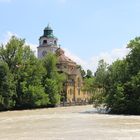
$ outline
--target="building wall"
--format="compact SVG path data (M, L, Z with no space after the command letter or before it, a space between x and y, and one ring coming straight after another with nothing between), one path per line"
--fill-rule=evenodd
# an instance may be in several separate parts
M44 57L47 53L51 52L52 53L56 53L54 52L58 49L57 48L56 46L41 46L37 48L38 50L38 58L40 58Z
M83 81L81 77L77 76L75 77L75 81L74 85L67 85L66 89L67 99L66 101L69 103L75 102L76 103L82 103L89 102L89 101L91 98L91 94L87 92L82 90L83 85ZM80 85L79 82L79 78L80 80Z
M75 99L74 86L67 86L67 90L66 91L67 97L66 101L69 103L75 102L74 101Z

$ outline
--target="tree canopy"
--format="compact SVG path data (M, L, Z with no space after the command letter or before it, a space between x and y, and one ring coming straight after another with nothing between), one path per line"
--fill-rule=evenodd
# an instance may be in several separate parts
M55 56L51 54L47 55L44 59L37 59L32 51L31 52L30 46L26 45L24 40L13 36L5 46L3 45L0 46L0 106L1 104L0 110L3 110L19 108L32 108L36 107L53 106L60 102L60 92L62 89L62 84L64 80L63 76L57 72L56 64L57 60Z
M99 65L97 70L95 74L97 84L101 85L99 89L103 89L103 92L98 100L100 100L99 104L105 105L104 106L110 113L123 114L140 114L140 62L139 64L140 58L140 37L138 37L133 40L131 40L127 47L131 50L130 51L128 55L122 60L117 60L109 66L106 67L106 64L102 65L104 64L100 63L104 61L99 61Z

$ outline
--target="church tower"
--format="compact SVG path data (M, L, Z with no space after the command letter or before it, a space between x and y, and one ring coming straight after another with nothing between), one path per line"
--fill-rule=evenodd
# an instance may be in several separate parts
M55 52L58 48L57 41L59 40L53 35L53 31L49 25L48 23L48 26L44 29L44 33L43 34L39 39L39 46L37 47L38 53L38 58L40 58L44 57L47 53L52 52L50 53L55 53Z

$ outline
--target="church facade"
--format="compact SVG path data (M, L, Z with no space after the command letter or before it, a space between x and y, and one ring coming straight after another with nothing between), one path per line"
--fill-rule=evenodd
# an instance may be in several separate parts
M66 76L66 80L64 84L63 90L63 94L64 100L62 100L69 104L74 103L88 103L90 99L91 98L90 93L87 92L82 90L83 86L83 79L79 68L77 64L72 60L66 56L64 50L58 46L58 39L53 35L53 31L49 25L44 29L44 31L43 35L39 38L39 46L37 47L38 53L38 58L42 58L50 52L56 55L58 60L57 67L59 73L64 73Z

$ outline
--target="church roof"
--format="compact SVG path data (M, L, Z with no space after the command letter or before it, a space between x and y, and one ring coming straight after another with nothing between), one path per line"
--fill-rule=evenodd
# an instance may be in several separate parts
M48 24L47 28L46 26L44 30L52 30L53 31L49 24Z
M44 31L43 36L39 37L41 38L43 37L52 38L56 38L53 33L53 29L51 28L49 24L47 25L49 26L45 27Z
M70 65L76 65L76 63L69 58L70 57L65 56L64 52L65 51L60 48L60 47L56 50L56 54L58 58L58 61L61 63L68 63Z

